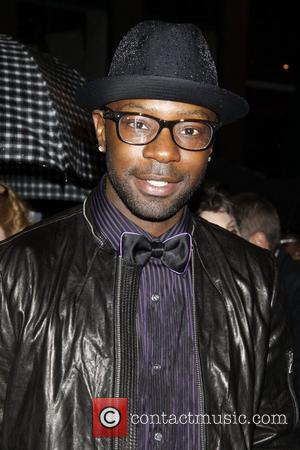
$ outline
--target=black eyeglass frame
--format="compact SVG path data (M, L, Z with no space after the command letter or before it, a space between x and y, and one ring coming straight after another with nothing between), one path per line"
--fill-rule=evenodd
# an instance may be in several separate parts
M151 115L135 112L115 111L107 107L104 110L103 118L114 121L116 125L117 134L119 139L123 142L130 145L147 145L154 141L159 135L163 128L169 128L172 139L177 146L185 150L190 151L204 151L208 149L213 143L215 138L216 133L220 127L220 124L216 122L202 119L195 119L173 120L167 120L161 119ZM133 115L150 118L155 120L159 124L159 128L155 136L149 142L145 143L131 143L124 140L121 136L119 128L119 123L121 118L126 115ZM174 137L173 130L174 126L178 123L182 123L183 122L194 122L206 124L210 128L211 132L211 136L209 141L207 145L203 148L199 149L189 149L182 146L177 143Z

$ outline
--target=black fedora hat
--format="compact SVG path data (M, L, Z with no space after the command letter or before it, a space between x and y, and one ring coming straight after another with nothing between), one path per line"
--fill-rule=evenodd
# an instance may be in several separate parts
M80 89L77 96L78 102L82 107L90 111L101 108L110 102L128 99L146 99L169 100L199 105L214 111L219 117L222 124L233 122L247 114L249 108L247 102L241 97L229 91L219 87L216 68L207 44L200 30L194 24L176 24L153 20L141 22L134 27L124 36L114 54L109 71L108 76L89 82Z

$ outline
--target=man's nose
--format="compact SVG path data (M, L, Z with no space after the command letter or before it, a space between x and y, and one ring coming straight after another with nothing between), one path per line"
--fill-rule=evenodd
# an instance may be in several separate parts
M152 142L144 146L143 153L144 158L154 159L159 162L166 164L170 162L179 162L181 157L180 149L172 139L171 130L164 128Z

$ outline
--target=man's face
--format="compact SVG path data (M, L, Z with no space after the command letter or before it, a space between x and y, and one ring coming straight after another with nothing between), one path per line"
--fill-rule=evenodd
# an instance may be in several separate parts
M204 151L189 151L180 148L172 139L169 129L164 128L153 142L145 145L133 145L122 142L118 137L115 123L108 119L104 120L101 113L97 111L93 114L99 143L106 148L107 158L107 170L108 174L106 192L108 197L127 218L132 215L147 221L157 222L166 220L178 213L188 201L201 182L204 175L211 148ZM205 108L193 105L171 101L145 100L124 100L112 103L106 106L115 111L137 112L151 115L165 120L198 119L215 120L215 114Z

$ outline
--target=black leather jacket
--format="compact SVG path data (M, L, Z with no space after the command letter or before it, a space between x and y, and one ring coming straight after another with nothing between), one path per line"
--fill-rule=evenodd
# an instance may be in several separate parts
M92 439L91 397L129 397L130 412L134 412L137 395L137 361L134 306L138 291L139 267L127 265L115 253L101 235L95 235L87 201L85 212L79 207L32 227L2 243L0 249L1 290L0 295L0 404L2 428L0 450L47 450L136 449L136 428L130 424L128 439ZM274 262L268 252L259 249L207 222L194 219L193 246L194 301L199 358L198 374L201 387L201 400L205 413L212 415L244 414L248 421L242 425L237 423L225 424L211 423L203 426L206 450L243 450L255 448L295 449L290 434L297 419L295 400L290 384L291 354L285 329L284 306L274 287ZM286 416L285 424L252 424L253 414L282 414Z

